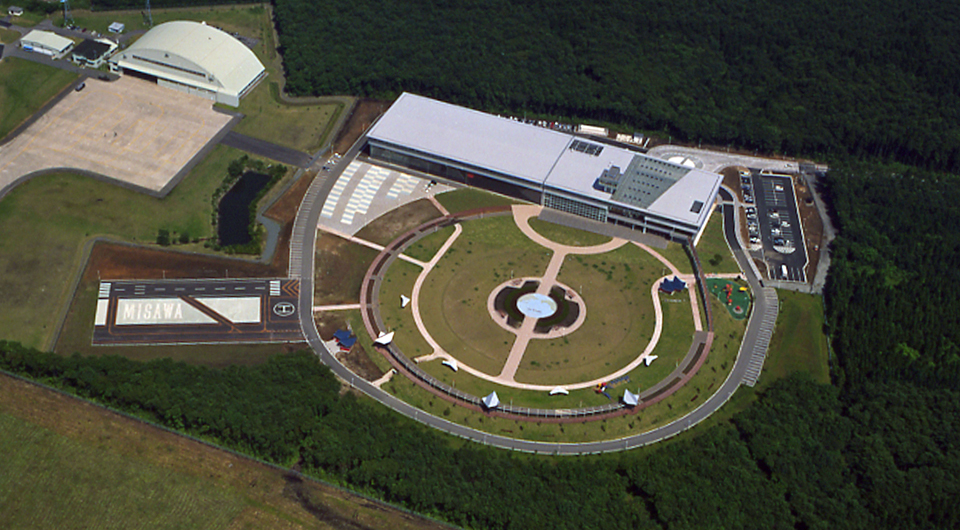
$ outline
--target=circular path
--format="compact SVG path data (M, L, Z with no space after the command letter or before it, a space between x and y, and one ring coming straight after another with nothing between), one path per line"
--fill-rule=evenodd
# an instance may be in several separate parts
M501 372L497 375L490 375L466 364L445 351L428 332L420 313L420 302L422 286L434 267L462 233L461 225L456 223L453 233L423 269L415 282L411 297L412 312L417 329L432 349L432 353L415 359L417 363L438 359L455 362L458 367L473 376L497 384L518 389L549 392L559 386L569 391L593 387L601 383L619 378L639 367L658 344L663 325L663 313L658 294L659 284L664 279L676 274L688 283L694 323L697 331L702 330L697 297L693 286L696 280L693 275L681 274L672 263L648 246L634 243L661 261L672 273L655 281L651 287L651 296L655 314L654 330L651 340L640 354L627 365L614 372L592 380L569 383L558 382L548 385L540 385L516 382L515 376L530 340L537 338L534 332L537 318L525 318L519 329L515 330L516 338ZM527 278L539 282L536 294L545 296L557 282L557 276L567 255L586 255L606 253L628 244L627 240L615 238L604 244L584 247L559 244L539 234L529 224L530 218L538 216L543 207L532 205L513 205L512 210L513 217L519 229L530 239L553 252L543 277ZM494 312L490 317L499 320ZM585 316L586 310L580 312Z
M643 433L614 440L577 443L557 443L523 440L487 433L434 416L412 406L354 374L336 359L323 343L313 318L314 264L317 227L323 202L332 189L338 175L358 154L366 139L362 136L326 179L318 178L313 181L299 208L291 237L289 275L301 279L299 311L304 338L321 359L336 375L359 391L395 411L421 423L456 436L501 448L542 454L573 455L619 451L644 446L673 437L707 418L727 401L744 380L756 341L761 319L752 316L741 348L731 373L714 395L699 407L687 415L670 423ZM751 266L749 259L736 239L736 229L726 231L728 241L752 289L756 292L763 288ZM764 315L766 299L758 296L755 314ZM736 222L731 214L731 224Z

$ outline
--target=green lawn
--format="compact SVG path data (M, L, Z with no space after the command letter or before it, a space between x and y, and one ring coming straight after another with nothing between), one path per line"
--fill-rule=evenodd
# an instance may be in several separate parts
M451 213L455 213L468 210L485 207L510 205L520 203L520 201L474 188L463 188L436 195L437 200Z
M776 330L771 340L760 381L766 384L795 372L806 372L815 381L826 384L830 382L829 374L827 338L823 332L824 316L821 296L779 290L777 294L781 303L781 310L778 316Z
M585 303L586 319L579 329L565 337L549 340L533 340L529 343L516 377L518 382L550 385L564 383L574 383L599 378L618 370L634 359L651 340L655 323L655 316L650 291L654 281L660 274L659 261L635 245L625 245L617 249L603 254L567 257L561 269L558 281L579 292Z
M0 140L33 114L42 106L77 78L76 74L52 67L17 58L9 57L0 62Z
M315 305L354 304L359 302L362 282L368 268L378 254L376 250L341 238L325 232L318 232L314 270L315 274L314 301Z
M0 526L7 528L106 528L197 529L226 528L245 506L244 498L209 481L156 466L103 449L98 443L77 441L5 414L0 414L0 479Z
M6 44L11 43L17 40L21 37L20 33L15 31L11 30L0 28L0 43Z
M488 297L495 287L512 278L543 275L550 253L524 236L510 216L499 216L464 223L463 233L430 273L421 292L421 315L428 330L436 341L449 353L472 367L492 375L499 375L516 335L500 327L490 316L486 307Z
M441 399L417 386L406 378L397 377L382 387L410 404L438 416L486 432L524 439L561 442L578 442L613 439L642 433L675 420L697 408L717 390L732 369L745 327L725 314L717 326L718 332L711 352L700 369L687 384L669 397L634 414L606 420L557 424L486 417ZM484 395L495 389L502 402L535 407L568 408L605 404L611 401L589 389L574 391L568 396L550 396L544 392L531 392L507 388L474 378L461 371L455 374L436 360L420 366L445 381L475 395ZM625 388L635 391L649 386L648 381L658 382L675 368L675 363L685 356L690 346L692 321L688 303L665 304L665 309L678 318L687 315L685 325L664 332L664 336L654 353L661 356L649 368L641 367L630 373L631 381L609 389L608 393L615 399L621 397Z
M124 188L79 175L63 173L36 177L15 188L0 203L0 292L5 293L0 299L0 337L38 348L47 347L57 321L60 310L70 302L69 287L81 269L82 246L92 237L106 235L140 243L153 243L160 228L179 233L187 232L193 237L211 237L212 195L226 174L226 165L243 153L218 145L165 199L158 199ZM180 248L203 251L201 244L190 244Z
M673 242L669 242L666 249L653 248L654 251L660 254L674 265L680 273L693 274L693 267L689 257L681 244ZM669 273L668 268L663 274Z
M400 294L411 298L413 285L422 269L417 266L402 260L395 260L385 274L380 289L380 304L381 316L388 331L396 331L394 342L406 356L412 359L432 353L432 349L417 329L412 314L412 305L408 304L406 308L400 308Z
M544 221L537 218L531 218L528 223L536 232L550 240L564 245L585 247L598 245L606 243L610 241L610 237L564 226Z
M440 229L433 233L422 238L408 247L403 253L421 261L427 262L431 260L446 240L452 235L454 229L452 226Z
M697 250L700 258L701 265L704 269L704 273L736 273L741 271L726 242L723 232L723 219L720 210L713 213L697 246Z

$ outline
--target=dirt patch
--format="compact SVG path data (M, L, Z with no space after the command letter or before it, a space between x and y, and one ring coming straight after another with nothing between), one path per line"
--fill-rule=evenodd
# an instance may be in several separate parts
M384 246L400 235L430 220L438 218L441 214L433 204L428 199L421 199L395 209L378 218L366 226L355 235L359 238L370 241Z
M98 281L98 278L109 279L146 279L215 278L231 277L236 278L281 277L286 276L286 266L269 265L246 261L168 250L102 242L94 244L82 281Z
M360 290L364 275L378 253L376 250L354 243L328 233L320 233L317 238L315 260L315 283L314 304L319 305L352 304L360 301Z
M382 376L384 373L371 359L365 349L357 343L349 352L338 352L334 355L338 360L354 373L368 381L374 381Z
M265 216L284 224L293 222L299 207L306 192L313 180L317 175L317 171L306 171L264 214Z
M795 194L797 202L798 211L802 225L805 245L808 257L808 261L805 271L807 283L813 284L820 258L821 244L824 231L823 222L815 205L811 191L804 180L797 178L795 182Z
M342 128L334 144L334 152L341 153L345 153L370 126L375 120L387 110L392 103L391 102L368 99L364 99L359 101L354 107L353 111L347 121Z
M0 374L0 411L85 444L97 445L104 453L118 454L187 475L209 480L211 487L226 487L246 497L251 508L243 511L231 524L230 528L316 528L318 522L330 524L337 528L418 529L439 529L448 527L331 487L256 462L142 423L91 405L81 400L50 391ZM89 498L89 502L108 503L110 499Z

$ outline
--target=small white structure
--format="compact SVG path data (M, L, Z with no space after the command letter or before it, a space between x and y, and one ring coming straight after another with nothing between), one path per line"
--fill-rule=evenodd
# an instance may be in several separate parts
M23 8L15 6L10 6L8 9L8 15L17 17L22 16L23 12L24 12Z
M583 134L606 137L609 136L609 131L607 128L596 126L581 124L576 127L576 132Z
M553 388L549 393L549 395L568 395L569 391L567 389L558 386L558 387Z
M643 359L644 364L649 367L652 363L652 362L658 358L658 356L656 355L651 355L653 354L649 355Z
M630 390L625 390L624 395L622 399L624 404L631 407L639 405L639 394L635 394L629 391Z
M123 33L125 30L125 24L118 22L112 22L108 27L108 31L112 33Z
M451 368L454 372L458 372L458 364L456 360L452 359L448 360L444 359L441 364L445 365Z
M20 45L24 50L39 53L58 59L64 55L74 46L74 42L67 38L63 37L51 32L39 30L32 30L20 40Z
M500 402L499 397L495 391L482 399L483 406L487 409L493 409L499 406Z
M385 333L381 332L378 338L374 342L374 344L386 346L390 344L393 340L395 332Z
M411 300L410 298L406 296L401 294L400 297L401 308L404 308L409 304Z

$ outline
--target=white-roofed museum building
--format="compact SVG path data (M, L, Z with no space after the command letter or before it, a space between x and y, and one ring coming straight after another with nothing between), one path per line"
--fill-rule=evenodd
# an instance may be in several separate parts
M624 148L562 132L535 126L404 92L368 132L367 141L372 157L470 185L521 199L598 222L676 240L692 239L695 245L709 219L722 178L718 174L680 165Z
M240 99L253 89L266 74L265 68L250 49L228 33L202 23L187 21L175 21L161 24L153 28L128 48L116 54L110 61L112 71L130 73L156 81L160 85L174 88L232 106L238 106Z

